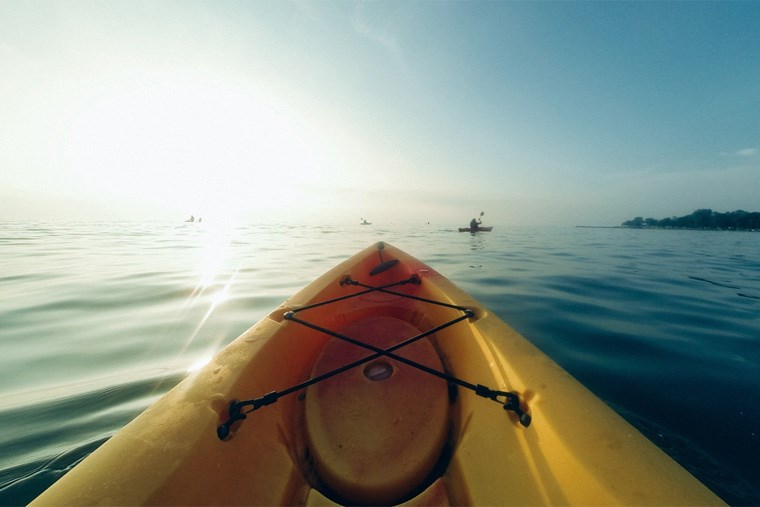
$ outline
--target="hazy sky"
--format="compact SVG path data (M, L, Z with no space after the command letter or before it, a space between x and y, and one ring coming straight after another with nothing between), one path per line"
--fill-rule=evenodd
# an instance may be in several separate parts
M181 220L193 213L207 220L236 218L252 222L358 223L360 216L374 221L463 225L483 209L485 222L498 225L583 224L616 225L637 215L657 218L687 214L698 208L760 210L760 2L426 2L122 1L70 1L0 0L0 218L142 219Z

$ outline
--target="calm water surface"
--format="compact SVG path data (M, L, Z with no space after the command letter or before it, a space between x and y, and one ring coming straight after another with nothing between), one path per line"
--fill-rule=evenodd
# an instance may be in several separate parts
M0 447L0 505L26 504L206 359L318 275L375 241L384 240L411 253L453 280L542 349L723 498L734 505L760 505L760 442L760 233L570 228L496 228L489 234L456 233L454 227L295 227L247 226L219 229L212 224L56 223L0 222Z

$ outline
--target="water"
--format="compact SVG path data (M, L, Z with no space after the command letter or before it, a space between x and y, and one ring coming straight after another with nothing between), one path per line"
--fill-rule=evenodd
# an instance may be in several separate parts
M745 232L683 231L575 228L498 228L487 234L456 233L454 227L299 227L247 226L219 229L212 224L120 223L34 223L0 222L0 455L0 506L27 503L202 362L304 285L340 261L376 241L384 240L420 258L457 283L541 348L723 498L734 505L760 505L758 472L760 403L760 234Z

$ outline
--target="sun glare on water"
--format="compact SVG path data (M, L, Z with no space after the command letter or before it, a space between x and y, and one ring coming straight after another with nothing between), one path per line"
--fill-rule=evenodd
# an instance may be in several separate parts
M222 222L217 226L210 224L193 224L203 227L190 230L199 234L198 238L203 247L186 260L195 266L195 277L197 281L192 292L185 302L183 311L184 317L195 321L195 327L185 338L184 345L177 351L176 360L183 363L187 360L185 356L199 337L203 335L207 323L219 307L228 301L237 277L239 266L232 265L230 244L236 238L236 227L230 222ZM202 359L192 364L187 371L191 372L201 368L216 351L226 335L216 330L210 342L203 347L207 350Z
M227 301L238 271L237 267L230 275L228 272L230 268L228 264L230 255L230 244L234 239L235 227L227 223L221 225L219 229L212 228L204 231L205 246L198 259L199 267L198 266L199 280L192 297L207 297L210 303L208 311L201 324L205 321L215 308Z
M193 373L200 370L208 364L212 360L213 356L211 355L204 355L199 358L192 364L187 368L187 373Z

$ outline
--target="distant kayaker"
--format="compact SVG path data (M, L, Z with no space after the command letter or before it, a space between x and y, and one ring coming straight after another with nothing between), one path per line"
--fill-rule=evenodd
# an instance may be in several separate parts
M470 231L472 232L476 232L480 230L479 226L482 222L482 218L484 214L484 211L481 211L480 216L477 218L473 218L470 223Z

